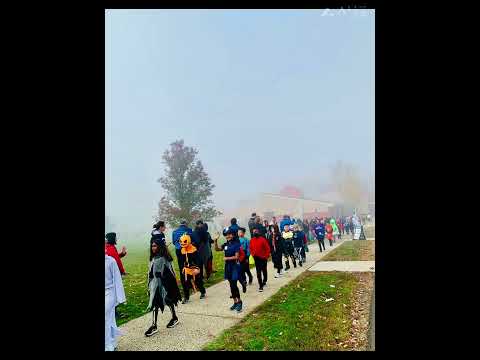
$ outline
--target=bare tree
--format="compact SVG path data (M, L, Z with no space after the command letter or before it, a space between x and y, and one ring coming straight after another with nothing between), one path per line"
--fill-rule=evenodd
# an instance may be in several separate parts
M165 176L157 180L165 191L165 195L160 199L159 206L158 218L165 221L172 226L177 226L182 218L190 223L197 219L202 219L208 221L221 214L215 207L211 198L214 187L203 167L201 161L196 158L198 153L196 149L184 145L184 140L179 140L170 144L170 149L166 150L162 158L163 162L166 166Z
M355 167L350 164L346 164L341 161L337 161L331 168L332 174L332 181L345 204L350 207L356 208L361 206L364 191L364 187Z

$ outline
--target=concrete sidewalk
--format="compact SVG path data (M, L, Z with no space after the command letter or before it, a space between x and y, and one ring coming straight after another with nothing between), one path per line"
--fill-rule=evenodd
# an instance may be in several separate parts
M316 264L309 269L309 271L332 271L355 272L375 272L375 261L321 261Z
M248 286L246 294L241 293L243 304L243 311L238 313L229 309L232 303L228 282L224 281L208 288L206 299L200 301L198 293L190 297L190 302L184 305L180 304L177 309L177 314L180 322L174 329L167 329L166 325L170 319L170 312L167 307L164 313L158 315L158 333L149 338L145 337L144 333L152 323L152 317L151 313L130 321L119 328L125 334L119 338L118 351L142 351L199 350L223 331L241 320L280 289L316 263L325 255L349 239L336 242L332 248L326 243L326 251L320 253L317 243L310 244L306 264L302 267L292 268L282 277L274 279L275 271L272 262L268 262L268 281L263 293L258 291L258 287L255 269L251 272L254 277L252 285Z

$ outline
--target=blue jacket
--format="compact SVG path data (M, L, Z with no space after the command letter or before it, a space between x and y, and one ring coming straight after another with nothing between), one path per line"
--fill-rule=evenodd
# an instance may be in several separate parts
M317 224L314 229L314 231L316 235L317 239L321 239L325 237L325 225L323 224Z
M192 240L192 244L197 247L198 247L198 240L196 236L193 232L191 228L190 228L185 225L180 225L177 229L173 231L172 236L172 242L177 250L181 249L181 246L179 241L181 236L185 233L189 234L190 235Z
M303 247L304 245L304 241L305 235L303 231L297 231L299 232L294 232L293 242L295 247Z
M239 228L238 224L232 224L234 225L230 225L229 229L235 231L235 233L237 233Z

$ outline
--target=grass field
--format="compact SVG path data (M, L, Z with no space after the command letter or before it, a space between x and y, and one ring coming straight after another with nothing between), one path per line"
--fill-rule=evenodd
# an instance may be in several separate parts
M374 249L375 245L375 241L367 240L354 240L352 241L347 241L321 259L324 261L355 261L359 260L366 261L371 261L375 260Z
M123 324L133 319L145 314L149 299L147 291L147 278L149 259L148 239L142 247L141 242L131 243L126 243L128 255L122 259L127 275L123 277L123 283L126 295L127 303L119 305L118 309L117 325ZM214 269L218 271L213 274L208 281L204 281L205 288L223 280L224 270L223 252L213 251ZM180 289L182 289L180 284L178 264L173 245L169 245L169 249L171 254L174 259L174 267ZM222 237L218 241L220 245L226 240ZM123 244L116 245L119 250Z
M360 284L358 274L335 272L322 273L316 272L305 272L283 288L236 325L226 330L216 339L205 346L203 350L224 350L231 351L237 350L257 351L276 350L283 351L348 350L353 347L348 341L351 331L352 324L351 309L356 287ZM333 301L325 302L327 298L333 298Z

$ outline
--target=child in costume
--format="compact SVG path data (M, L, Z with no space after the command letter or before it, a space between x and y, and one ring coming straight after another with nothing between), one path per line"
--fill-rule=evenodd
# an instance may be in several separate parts
M149 337L157 332L157 326L158 310L160 309L163 313L165 305L169 307L172 315L171 319L167 325L167 328L174 328L179 322L175 312L174 306L178 306L178 301L182 300L179 288L177 284L173 267L173 259L166 246L165 241L159 238L153 238L151 242L150 251L150 262L148 276L148 280L149 302L147 311L152 311L153 315L153 322L149 329L145 332L145 336Z
M184 298L181 304L184 304L189 301L190 293L191 288L195 293L198 289L201 292L200 299L205 299L206 291L204 287L202 273L200 270L200 266L202 266L201 259L196 247L192 243L191 237L187 232L180 237L179 243L180 241L181 250L180 254L182 263L184 264L180 276L182 276L185 284L184 291Z
M284 224L284 230L281 235L283 242L284 246L285 266L285 271L288 271L290 269L289 258L291 258L295 269L296 267L296 261L294 255L293 235L294 235L292 230L290 228L291 225Z
M336 240L339 236L339 231L338 227L334 218L333 217L330 221L331 224L333 229L333 241L336 242Z
M106 254L105 255L105 351L114 351L117 344L116 338L121 334L116 324L115 311L116 306L126 301L121 275L117 264L114 258Z
M330 246L333 246L333 239L334 241L333 234L333 225L332 227L331 223L327 222L325 229L327 236L328 241L329 239Z

